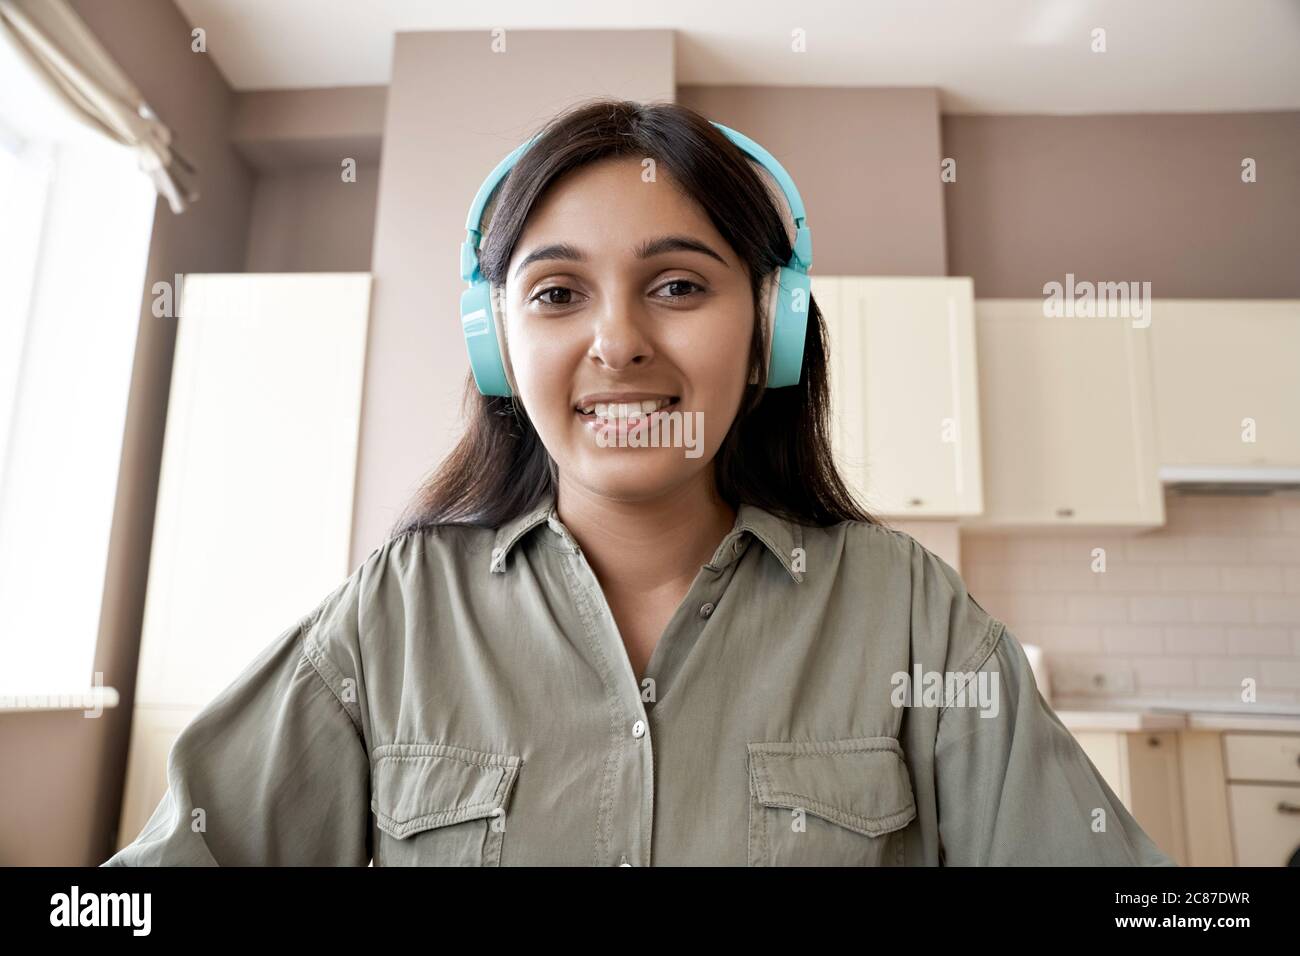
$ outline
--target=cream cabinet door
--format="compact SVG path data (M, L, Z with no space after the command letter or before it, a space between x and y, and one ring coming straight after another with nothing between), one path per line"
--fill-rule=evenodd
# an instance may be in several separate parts
M1155 300L1151 313L1152 357L1157 415L1159 462L1160 466L1300 467L1300 300Z
M1128 318L1045 317L1042 300L977 300L975 307L984 447L985 514L966 522L971 529L1084 525L1123 528L1155 527L1164 523L1164 501L1157 468L1149 352L1150 327L1136 329Z
M166 789L167 755L179 731L261 651L336 588L349 574L355 474L371 283L367 273L312 274L195 274L183 279L135 696L126 788L118 838L118 848L136 837Z
M942 517L978 514L983 506L972 281L963 277L814 277L812 291L825 316L830 341L831 381L835 450L846 478L872 512L887 517Z
M1187 865L1187 853L1178 732L1152 732L1122 733L1099 731L1086 731L1073 734L1094 767L1155 844L1179 865Z

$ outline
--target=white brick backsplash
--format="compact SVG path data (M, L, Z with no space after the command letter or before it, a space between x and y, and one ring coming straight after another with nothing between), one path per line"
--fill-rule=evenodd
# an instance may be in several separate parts
M1300 564L1300 537L1279 537L1257 537L1248 540L1248 552L1252 563L1267 563Z
M1027 624L1015 633L1022 643L1032 643L1041 646L1048 654L1085 654L1100 655L1103 651L1100 627L1086 625L1057 625Z
M1216 626L1191 625L1189 626L1172 626L1163 628L1165 641L1165 654L1172 656L1195 656L1226 653L1226 640L1224 628Z
M1119 623L1128 621L1127 598L1117 595L1089 594L1071 594L1065 599L1067 614L1066 620L1071 623Z
M1129 660L1077 655L1058 655L1048 664L1053 695L1119 696L1123 697L1132 696L1136 683L1133 669ZM1094 683L1095 674L1104 674L1113 691L1108 692Z
M1162 573L1165 569L1155 565L1141 565L1125 564L1113 565L1108 562L1106 572L1094 574L1100 590L1110 592L1154 591L1161 589Z
M1135 537L1127 543L1125 553L1128 560L1134 563L1152 563L1167 564L1187 561L1185 541L1182 537L1171 535L1157 531Z
M1056 623L1068 620L1065 611L1066 599L1063 595L1040 594L1029 592L997 592L1003 599L1006 615L999 618L1010 627L1014 623Z
M1177 566L1159 567L1159 588L1166 591L1193 592L1217 591L1221 589L1221 570L1218 566L1189 564ZM1222 590L1231 590L1224 586Z
M1257 662L1250 658L1222 658L1202 658L1195 662L1197 681L1202 686L1216 687L1241 686L1243 679L1252 678L1259 682L1260 672Z
M1232 656L1290 656L1292 649L1292 643L1287 629L1280 627L1231 627L1227 633L1227 653Z
M1137 623L1184 622L1191 620L1189 598L1181 595L1141 595L1129 598L1129 619Z
M1247 623L1252 622L1251 597L1243 595L1219 594L1221 595L1199 596L1191 598L1191 608L1192 620L1200 622Z
M1145 694L1151 689L1189 686L1196 683L1196 672L1192 660L1172 660L1161 657L1141 657L1130 660L1136 675L1139 694Z
M1248 540L1244 538L1236 538L1224 535L1194 534L1185 538L1185 557L1187 561L1197 563L1213 563L1221 565L1248 563L1250 553Z
M1222 569L1222 591L1279 593L1285 590L1282 566L1275 565L1249 565L1237 567L1226 567Z
M1290 497L1278 496L1282 532L1288 534L1300 534L1300 496Z
M1300 661L1292 660L1276 660L1263 663L1258 683L1261 688L1278 689L1300 689Z
M1280 596L1256 595L1254 599L1255 611L1255 622L1265 624L1300 624L1300 595Z
M1073 529L1068 532L962 536L963 577L979 602L1022 641L1044 647L1057 694L1211 700L1220 703L1240 703L1242 677L1257 679L1259 703L1300 704L1300 495L1244 496L1170 496L1166 500L1167 525L1152 532L1129 535ZM1092 572L1093 548L1106 549L1106 572ZM1094 672L1107 673L1106 686L1099 689L1090 682Z
M1021 591L1034 591L1034 565L999 562L977 565L978 574L972 578L966 579L968 587L972 590Z
M1033 567L1033 585L1037 591L1059 591L1082 592L1093 591L1098 588L1097 579L1105 575L1091 571L1089 563L1076 561L1069 564L1056 564L1044 563Z
M1160 628L1153 626L1123 626L1107 625L1101 628L1102 641L1106 654L1123 655L1161 655L1164 649L1163 636Z

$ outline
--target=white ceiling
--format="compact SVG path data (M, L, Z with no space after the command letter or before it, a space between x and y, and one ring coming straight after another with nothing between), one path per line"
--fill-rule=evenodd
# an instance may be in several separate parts
M1160 112L1300 109L1300 0L803 0L656 0L652 3L591 0L513 0L491 3L394 0L174 0L192 25L206 28L209 53L235 90L388 84L394 32L432 30L484 30L496 27L548 30L662 28L677 30L677 83L685 85L938 86L947 112L1039 113ZM1106 30L1107 53L1091 52L1092 29ZM791 53L791 32L805 30L806 53Z

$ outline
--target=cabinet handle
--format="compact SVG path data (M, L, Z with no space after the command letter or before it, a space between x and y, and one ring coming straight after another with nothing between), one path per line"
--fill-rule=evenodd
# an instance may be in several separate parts
M1277 805L1277 811L1286 814L1300 814L1300 804L1296 804L1283 801Z
M1070 517L1074 515L1074 508L1063 507L1056 510L1056 515L1059 517Z
M908 504L911 506L919 506L923 504L923 499L913 497L908 500Z

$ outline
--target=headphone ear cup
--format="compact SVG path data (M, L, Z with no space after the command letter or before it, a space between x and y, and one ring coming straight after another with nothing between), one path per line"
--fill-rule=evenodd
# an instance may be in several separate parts
M773 280L771 331L771 343L769 355L768 387L776 388L796 385L800 382L811 297L811 279L807 273L788 267L780 267L774 275Z
M488 282L476 281L462 292L460 306L462 330L476 386L481 394L507 396L512 394L499 346L497 310L494 295Z

